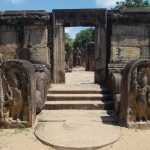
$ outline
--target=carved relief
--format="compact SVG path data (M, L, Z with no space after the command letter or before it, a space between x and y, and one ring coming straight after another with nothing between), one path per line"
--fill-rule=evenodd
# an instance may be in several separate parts
M50 66L46 65L48 66L41 64L34 64L35 73L36 81L36 97L37 105L36 112L38 113L42 110L45 105L45 101L47 100L48 87L49 88L51 80L50 75Z
M131 93L131 97L133 102L130 102L133 104L131 105L134 113L133 116L134 114L133 120L136 121L148 121L150 118L148 118L148 95L150 95L150 86L148 84L148 80L147 75L148 75L147 73L149 72L149 68L145 68L141 67L143 68L135 68L132 73L132 77L130 78L132 78L131 85L132 88ZM135 108L134 106L135 104Z
M121 114L121 119L123 123L124 123L128 126L135 127L150 126L150 81L150 60L134 60L136 61L131 61L125 68L123 75L122 82L121 101L121 110L120 108Z
M1 75L3 90L3 100L1 100L3 104L3 108L1 108L3 111L2 120L1 124L5 127L15 127L20 124L26 126L32 126L34 122L36 113L35 108L36 110L35 93L35 76L34 69L30 63L26 61L20 60L11 60L13 61L8 61L2 65L2 70Z

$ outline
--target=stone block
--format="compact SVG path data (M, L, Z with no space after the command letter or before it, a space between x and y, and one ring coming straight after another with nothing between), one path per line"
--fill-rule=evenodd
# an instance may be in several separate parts
M42 47L44 48L39 48L38 51L38 61L45 64L49 64L49 48L47 47Z
M0 25L0 32L14 32L15 31L15 27L11 25Z
M111 61L112 61L114 62L119 60L120 61L128 61L133 59L140 58L140 53L141 49L137 47L118 47L112 46L111 49Z
M0 32L0 44L9 44L16 43L17 42L16 33L17 32Z
M39 27L37 29L36 25L34 28L34 26L32 27L28 26L30 27L25 27L24 30L25 34L24 35L24 46L26 46L27 48L28 45L33 46L42 47L47 46L48 36L48 32L47 28Z
M30 53L30 57L31 61L35 61L46 64L49 64L49 51L48 47L33 47L29 49Z
M114 46L118 46L133 47L144 47L142 46L146 47L149 46L149 39L148 37L136 36L112 36L111 39L111 45Z
M18 46L15 44L1 44L0 47L0 53L4 54L3 55L4 60L12 59L16 58L16 54L17 56L16 51Z
M146 37L144 36L148 37L149 36L148 33L149 35L148 29L149 28L147 28L143 25L137 25L139 26L131 25L113 25L112 30L112 35L115 36L139 36Z
M142 47L141 50L141 57L146 59L150 59L150 48L148 47Z

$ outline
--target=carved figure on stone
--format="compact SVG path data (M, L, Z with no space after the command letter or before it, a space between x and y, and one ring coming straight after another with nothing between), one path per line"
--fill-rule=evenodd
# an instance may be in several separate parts
M5 88L4 93L4 103L5 111L6 115L8 112L8 116L4 118L6 121L9 117L9 120L23 120L22 114L23 110L23 103L24 103L22 95L22 89L18 88L20 87L18 86L22 84L20 83L18 78L16 77L22 74L18 71L14 69L11 70L9 71L11 72L5 72L2 77L3 81L3 84Z
M150 122L149 124L150 118L150 60L144 59L146 60L134 60L129 63L126 65L123 73L122 80L121 101L120 118L122 123L129 127L144 128L150 127Z
M144 76L141 80L141 82L138 89L138 94L136 102L137 102L137 119L140 121L146 121L148 120L147 113L148 105L147 107L148 101L147 96L147 92L150 92L149 90L149 86L147 84L147 76Z
M21 114L23 110L23 98L21 92L21 91L18 87L18 83L17 79L13 79L13 85L11 89L12 89L13 99L12 110L12 114L11 112L13 119L14 120L21 119Z
M17 127L17 125L30 126L32 126L35 119L34 119L36 114L35 87L35 74L33 66L29 62L22 60L13 60L5 62L2 66L2 71L1 75L3 90L4 99L0 101L3 103L1 110L2 108L1 116L2 114L2 120L0 121L0 125L1 125L7 128Z

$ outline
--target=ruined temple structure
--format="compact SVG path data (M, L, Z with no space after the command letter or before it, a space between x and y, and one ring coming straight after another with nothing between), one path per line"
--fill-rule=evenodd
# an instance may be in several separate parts
M90 55L89 61L93 61L94 66L88 66L88 69L94 69L95 75L95 83L99 84L108 85L112 90L113 96L114 110L123 126L132 127L145 128L150 127L150 60L150 9L125 9L119 12L106 10L106 9L62 9L49 12L43 10L5 11L0 11L0 42L1 64L1 68L0 93L1 97L0 102L0 122L2 126L9 127L13 127L17 124L32 126L34 122L37 113L41 111L47 98L47 94L50 83L65 83L65 58L64 35L64 27L85 26L95 26L95 40L93 43L94 54ZM71 63L69 67L73 67Z

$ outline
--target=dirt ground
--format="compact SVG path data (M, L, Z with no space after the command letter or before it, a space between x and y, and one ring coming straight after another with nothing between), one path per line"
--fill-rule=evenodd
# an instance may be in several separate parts
M34 133L34 128L30 129L1 129L0 132L0 150L54 150L54 149L41 143L35 136ZM122 135L120 139L115 143L111 145L101 148L101 150L150 150L150 130L140 130L132 129L122 128Z

